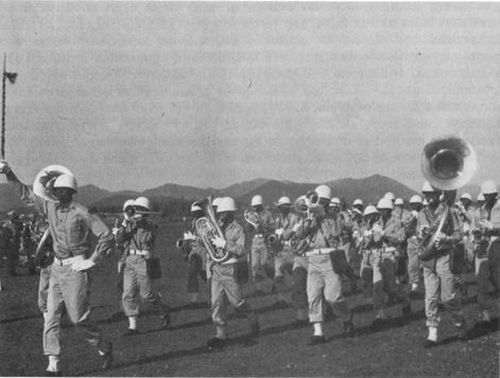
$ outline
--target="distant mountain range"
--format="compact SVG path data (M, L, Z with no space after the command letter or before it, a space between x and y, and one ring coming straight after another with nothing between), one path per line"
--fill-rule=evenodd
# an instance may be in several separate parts
M175 203L177 208L185 208L186 204L209 195L218 196L226 195L235 198L241 207L248 207L253 195L258 194L263 196L266 205L270 205L280 197L287 194L292 200L316 187L320 183L298 183L290 181L282 181L260 178L253 180L235 184L223 189L200 188L169 183L156 188L146 190L142 192L130 191L119 191L113 192L102 189L94 185L85 185L80 187L77 197L77 201L90 208L103 209L109 209L113 208L119 210L125 200L142 195L152 198L155 203L161 207L166 206L171 207ZM379 175L375 175L362 179L345 178L328 182L332 189L333 195L344 200L349 204L356 198L362 198L365 203L375 203L384 193L391 191L398 197L407 199L416 192L412 189L391 178ZM0 212L5 212L14 208L26 209L15 193L12 186L8 184L0 184Z

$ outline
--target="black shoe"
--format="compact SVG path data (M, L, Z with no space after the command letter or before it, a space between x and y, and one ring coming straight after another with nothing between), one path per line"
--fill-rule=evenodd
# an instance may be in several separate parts
M344 323L343 327L344 331L344 335L347 336L352 336L354 333L354 325L352 321L353 320L349 320L345 322Z
M403 307L402 310L402 316L404 317L408 317L411 313L411 304L407 304L409 305Z
M60 377L62 376L62 372L60 371L55 372L49 371L45 371L45 376L48 377Z
M251 337L255 338L259 336L260 328L260 326L258 320L254 320L256 321L252 321L250 326L251 330Z
M313 335L308 342L307 345L311 346L325 343L326 341L326 339L324 335L319 336L315 335Z
M427 339L424 343L423 347L427 349L430 348L437 346L439 344L435 341L434 341Z
M106 369L110 368L113 361L113 347L112 343L109 343L108 350L105 354L100 356L101 358L101 365L102 369Z
M171 319L169 314L166 314L161 317L162 322L161 327L163 329L164 329L168 328L170 324L171 320Z
M207 341L207 344L208 350L220 349L224 348L226 344L226 340L217 337L213 337Z
M123 333L123 336L127 337L130 336L134 336L139 334L139 331L136 329L126 329L128 330Z

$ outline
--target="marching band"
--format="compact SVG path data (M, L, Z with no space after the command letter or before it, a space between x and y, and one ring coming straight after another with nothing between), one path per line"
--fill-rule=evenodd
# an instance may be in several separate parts
M478 307L483 320L491 323L498 315L498 304L489 298L490 284L498 291L500 283L500 206L497 187L493 181L484 182L474 207L471 195L465 193L455 202L456 191L472 176L475 169L474 154L458 154L470 148L463 140L449 139L432 141L425 149L422 168L426 180L421 190L423 197L415 195L408 199L408 209L404 207L405 201L388 191L376 204L366 204L358 197L349 209L334 195L330 187L322 184L293 201L283 195L274 202L276 213L265 207L263 196L252 196L249 209L243 212L244 224L238 222L236 201L231 197L209 198L195 201L184 219L184 232L176 244L183 252L188 265L187 290L192 308L200 304L200 294L206 281L210 293L211 313L216 335L207 341L208 350L223 348L228 338L226 307L230 303L248 321L251 338L258 337L260 328L259 319L242 291L237 269L246 264L252 279L253 295L264 295L266 282L272 285L271 293L278 296L277 308L286 308L293 305L298 325L311 324L312 332L308 345L325 343L324 321L328 306L342 323L344 336L354 336L356 323L343 287L346 278L355 294L358 280L362 282L365 294L373 303L375 328L390 320L386 311L389 301L400 303L402 317L407 318L411 312L410 293L417 291L423 281L425 293L425 311L428 335L423 347L437 346L441 303L450 314L460 339L467 339L467 328L462 309L459 279L469 265L473 267L478 286ZM129 323L127 335L136 334L140 299L157 307L164 329L170 325L169 310L153 287L153 279L158 277L158 259L153 255L158 228L149 217L153 210L150 200L144 196L124 203L122 216L111 230L97 217L73 201L73 195L78 190L75 177L60 166L52 166L39 175L33 189L20 182L6 162L1 162L0 171L6 175L24 201L35 202L48 219L48 227L37 249L37 264L45 268L40 284L40 308L44 315L44 352L49 358L47 375L60 375L59 360L60 349L59 336L61 310L63 302L72 322L84 329L87 341L96 347L103 360L103 367L108 367L112 360L112 346L89 320L88 285L87 272L115 247L122 253L117 271L123 275L122 306ZM88 240L91 232L99 238L96 250L90 254ZM449 172L455 166L465 167L466 172ZM250 251L245 248L245 238L251 239ZM459 164L450 164L450 159L458 156Z

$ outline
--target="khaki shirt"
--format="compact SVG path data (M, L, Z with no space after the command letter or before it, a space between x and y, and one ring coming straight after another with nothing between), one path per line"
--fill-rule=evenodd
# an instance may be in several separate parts
M157 227L151 220L144 218L136 222L134 221L130 222L125 226L121 225L116 236L116 240L119 244L123 244L127 253L131 249L151 252L154 250L157 231Z
M108 228L97 215L90 214L86 208L74 202L64 208L60 206L59 202L46 200L34 194L32 188L24 184L11 172L7 176L8 180L13 184L17 193L25 203L32 204L34 203L37 208L47 216L51 235L53 240L54 253L57 258L62 259L68 258L79 255L83 255L88 256L90 252L90 234L93 233L98 239L95 251L91 259L96 260L113 252L114 244L114 239L112 234Z
M453 247L453 244L461 241L463 236L462 225L460 218L456 209L450 207L450 213L442 229L442 233L451 238L450 243L441 243L439 250L447 250ZM438 227L439 221L445 210L445 206L441 203L433 213L429 207L426 207L419 212L417 224L417 233L419 237L423 228L426 227L431 227L434 223Z

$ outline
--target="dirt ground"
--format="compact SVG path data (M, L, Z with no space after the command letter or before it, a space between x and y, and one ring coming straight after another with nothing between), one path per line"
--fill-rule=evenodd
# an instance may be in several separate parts
M441 345L431 349L422 348L426 334L423 293L412 298L412 315L407 323L400 319L400 307L396 305L389 308L393 321L378 330L372 329L373 311L361 294L347 297L354 311L355 337L343 338L341 321L329 320L324 327L330 340L325 344L310 347L306 344L312 332L311 326L299 327L294 325L294 308L279 309L273 306L277 299L276 294L248 298L259 315L261 324L261 336L253 343L246 336L249 330L246 321L232 316L229 323L230 343L223 351L207 352L206 342L214 333L209 308L186 309L186 264L181 253L175 249L175 241L181 233L181 225L162 224L156 253L162 260L163 276L156 284L164 299L173 310L171 327L166 330L160 330L160 319L147 308L139 319L140 334L132 337L122 337L128 323L120 314L120 297L116 287L116 257L110 258L92 271L91 299L93 310L92 318L98 322L105 336L114 341L115 359L112 369L101 371L96 350L85 343L80 332L64 318L62 333L63 347L62 364L64 375L101 376L429 376L499 377L499 350L500 342L498 329L486 329L479 321L475 297L475 286L472 277L468 277L469 296L464 305L468 325L473 329L472 338L465 342L457 341L450 317L444 312L440 331ZM38 376L43 374L47 363L42 351L42 337L43 319L37 308L37 296L38 276L21 275L2 279L5 291L0 292L0 376ZM244 292L249 293L249 287L245 286Z

